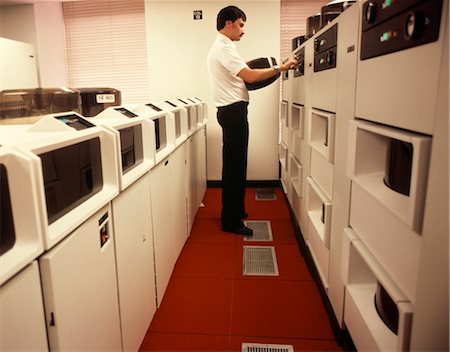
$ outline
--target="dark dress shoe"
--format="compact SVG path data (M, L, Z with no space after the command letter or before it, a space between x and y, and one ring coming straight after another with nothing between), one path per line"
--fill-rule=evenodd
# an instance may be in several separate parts
M253 236L253 230L249 228L244 225L241 226L243 227L236 228L232 228L222 227L222 230L226 232L237 234L245 236Z

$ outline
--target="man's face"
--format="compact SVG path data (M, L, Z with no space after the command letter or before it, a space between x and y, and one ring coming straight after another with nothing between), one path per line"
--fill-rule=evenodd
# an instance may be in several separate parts
M234 41L239 41L244 34L244 27L245 23L242 18L240 18L233 22L229 21L230 25L230 39Z

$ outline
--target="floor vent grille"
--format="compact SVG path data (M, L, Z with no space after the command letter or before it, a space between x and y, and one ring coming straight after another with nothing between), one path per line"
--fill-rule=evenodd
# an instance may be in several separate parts
M257 188L256 191L255 196L255 200L260 200L258 201L265 200L277 200L277 199L274 188Z
M279 274L275 251L275 248L271 246L243 246L243 275L270 276L278 276Z
M273 241L273 237L271 227L270 221L254 220L250 220L248 221L244 221L245 226L250 227L253 231L253 236L244 236L244 241L269 242Z
M242 352L294 352L294 349L292 345L267 344L244 343L243 343L242 346Z

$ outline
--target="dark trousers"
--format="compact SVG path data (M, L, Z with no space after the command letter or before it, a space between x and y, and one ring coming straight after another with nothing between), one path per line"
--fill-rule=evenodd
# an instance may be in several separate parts
M242 223L241 221L245 212L245 196L247 165L248 145L249 131L247 115L248 113L248 102L238 102L230 105L218 108L217 114L217 118L223 132L222 169L222 227L232 229L241 227Z

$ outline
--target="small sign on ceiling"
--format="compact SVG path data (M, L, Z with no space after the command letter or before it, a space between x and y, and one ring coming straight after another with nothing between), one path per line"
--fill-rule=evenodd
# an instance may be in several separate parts
M194 10L193 13L193 19L196 20L202 20L202 10Z

